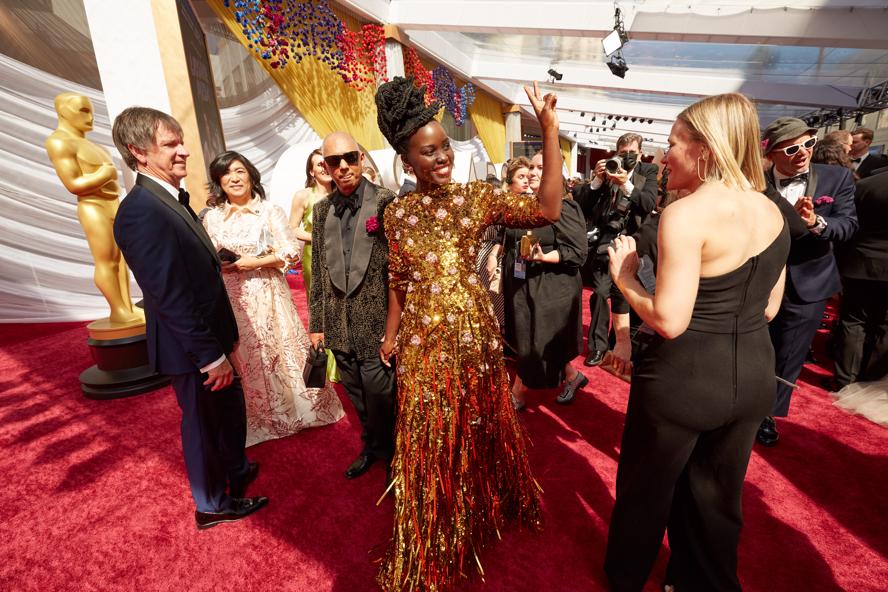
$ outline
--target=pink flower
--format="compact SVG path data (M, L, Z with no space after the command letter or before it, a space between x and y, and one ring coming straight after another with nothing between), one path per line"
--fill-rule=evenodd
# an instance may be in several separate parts
M377 233L380 229L380 225L377 216L373 216L366 220L365 226L367 234L371 235Z
M826 195L818 198L813 202L816 206L829 204L834 202L834 198L830 196Z

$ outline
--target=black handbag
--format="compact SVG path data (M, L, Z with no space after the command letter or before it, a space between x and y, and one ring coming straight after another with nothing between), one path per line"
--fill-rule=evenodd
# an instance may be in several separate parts
M326 382L326 374L328 355L323 342L318 342L317 346L310 347L303 371L303 377L306 388L321 388L325 386Z

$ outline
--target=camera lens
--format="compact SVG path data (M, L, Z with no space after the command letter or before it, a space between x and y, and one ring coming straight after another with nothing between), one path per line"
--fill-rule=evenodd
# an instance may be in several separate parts
M612 174L616 173L621 167L623 162L618 158L611 158L606 161L605 166L606 171Z

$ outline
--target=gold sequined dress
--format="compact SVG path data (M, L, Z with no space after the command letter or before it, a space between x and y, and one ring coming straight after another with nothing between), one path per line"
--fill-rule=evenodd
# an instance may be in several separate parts
M390 285L406 292L399 333L397 442L393 465L395 504L394 533L377 579L383 590L447 591L475 565L481 571L480 550L509 520L536 530L540 523L539 487L532 477L526 455L524 433L511 403L509 380L504 366L500 331L487 293L476 272L475 257L483 231L491 224L502 223L512 227L534 227L546 224L535 197L495 192L488 184L479 183L445 185L427 194L410 193L393 201L385 210L384 227L390 247Z

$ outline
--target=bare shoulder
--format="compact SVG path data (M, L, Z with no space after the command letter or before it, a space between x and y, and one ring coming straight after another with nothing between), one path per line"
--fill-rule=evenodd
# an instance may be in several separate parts
M303 206L307 203L310 198L312 193L311 189L307 188L303 188L295 192L293 196L292 203L292 207Z

